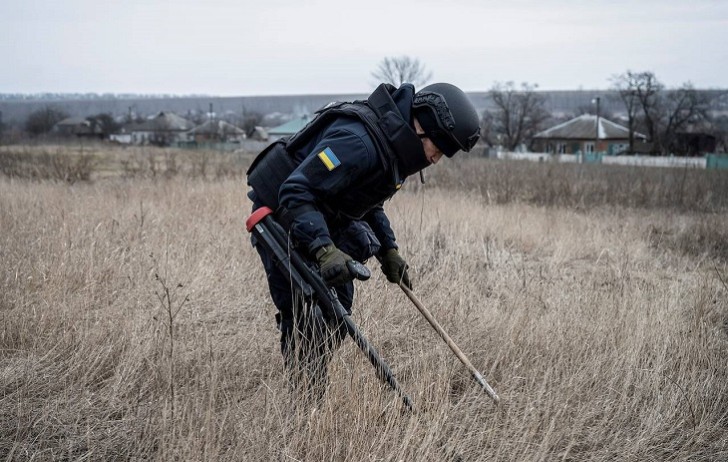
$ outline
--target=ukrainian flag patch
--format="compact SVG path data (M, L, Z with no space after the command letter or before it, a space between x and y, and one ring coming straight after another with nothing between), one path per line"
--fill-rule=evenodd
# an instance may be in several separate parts
M323 163L329 171L333 170L341 164L340 161L329 147L328 147L321 151L318 155L318 157Z

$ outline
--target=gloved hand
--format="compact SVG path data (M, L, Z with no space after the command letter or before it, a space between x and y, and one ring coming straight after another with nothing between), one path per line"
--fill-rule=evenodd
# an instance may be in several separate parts
M353 260L350 256L338 249L333 244L329 244L322 247L316 252L315 256L319 264L321 274L325 282L329 286L334 286L346 283L352 281L354 277L351 275L346 262Z
M405 286L411 290L412 286L407 270L408 266L407 264L396 249L392 248L387 250L380 258L381 268L388 281L397 284L401 282Z

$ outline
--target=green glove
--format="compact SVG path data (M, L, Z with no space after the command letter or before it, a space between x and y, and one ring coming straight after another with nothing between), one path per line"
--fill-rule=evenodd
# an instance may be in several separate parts
M338 249L332 243L321 248L316 252L315 256L319 264L321 274L325 282L329 286L335 286L347 283L354 280L347 266L347 262L353 260L350 256Z
M411 290L412 286L407 270L408 266L407 264L396 249L392 248L387 250L380 258L381 268L388 281L397 284L401 282L402 284Z

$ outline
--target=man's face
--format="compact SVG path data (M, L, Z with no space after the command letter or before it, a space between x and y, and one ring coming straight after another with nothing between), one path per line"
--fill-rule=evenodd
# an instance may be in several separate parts
M432 141L431 139L427 137L417 119L415 117L414 122L416 132L420 137L421 142L422 142L426 157L428 161L431 165L435 164L442 158L443 154Z

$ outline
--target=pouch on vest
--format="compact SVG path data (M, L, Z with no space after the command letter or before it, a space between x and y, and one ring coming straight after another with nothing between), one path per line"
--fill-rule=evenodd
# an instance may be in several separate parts
M253 189L259 200L266 206L277 211L279 204L278 198L280 186L287 179L297 166L293 158L286 149L287 139L282 139L274 142L264 149L254 160L247 172L247 182Z

